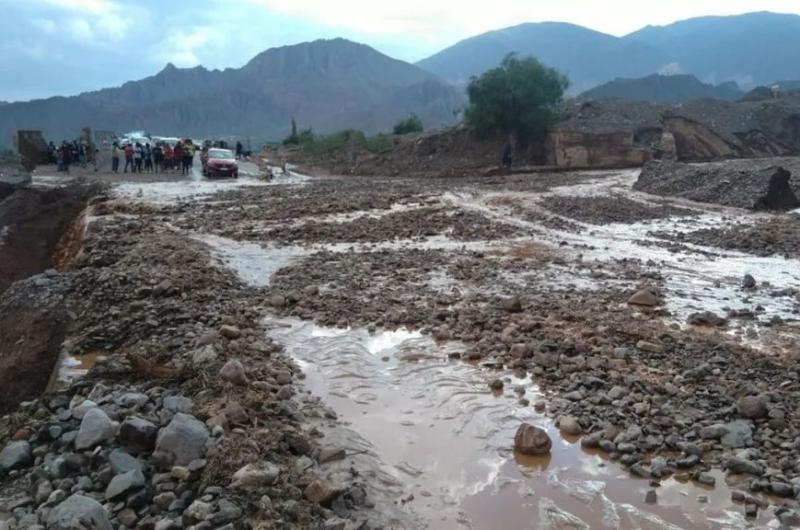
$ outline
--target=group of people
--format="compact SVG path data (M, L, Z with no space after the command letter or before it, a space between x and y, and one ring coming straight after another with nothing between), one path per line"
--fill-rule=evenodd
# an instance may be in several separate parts
M97 150L90 143L76 140L72 141L68 141L64 140L58 147L52 141L48 145L49 151L52 162L56 164L59 172L63 172L69 174L69 169L72 164L79 164L84 168L91 163L97 171Z
M117 141L112 144L112 172L118 173L122 157L125 161L123 172L127 174L129 167L132 173L155 172L174 172L181 171L183 175L191 173L195 151L195 145L189 138L177 143L173 146L167 142L158 142L151 147L149 142L128 143L122 148Z

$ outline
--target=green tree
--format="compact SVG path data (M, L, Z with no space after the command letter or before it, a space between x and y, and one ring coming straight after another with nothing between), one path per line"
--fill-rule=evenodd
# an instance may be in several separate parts
M416 114L411 114L409 117L396 123L393 129L393 134L398 135L413 133L418 133L423 131L423 124L420 118Z
M469 103L465 111L466 122L479 136L497 132L507 135L512 134L522 141L541 139L559 119L559 105L569 84L568 79L555 69L544 66L535 57L519 58L510 53L498 67L488 71L479 77L473 77L468 87Z

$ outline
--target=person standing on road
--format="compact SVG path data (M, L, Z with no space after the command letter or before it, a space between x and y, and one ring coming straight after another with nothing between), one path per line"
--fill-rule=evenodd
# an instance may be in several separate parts
M131 143L129 143L124 147L125 162L124 173L127 173L130 166L131 172L135 172L134 155L134 149Z
M163 150L160 142L156 143L152 150L153 166L154 171L159 173L163 171Z
M117 173L118 171L120 159L120 149L118 143L114 141L112 148L112 160L111 158L112 166L112 172Z
M69 174L69 167L72 157L71 147L65 140L62 144L61 153L63 169L66 174Z
M151 172L153 171L153 167L152 150L149 142L145 144L144 153L144 167L145 171Z
M143 172L144 148L140 142L137 142L135 146L134 155L135 162L136 168L136 172L141 173Z
M236 141L236 156L237 160L241 159L242 157L243 147L240 141Z
M170 144L166 143L164 147L163 153L164 159L164 165L163 169L165 172L172 170L174 153L172 148Z
M183 170L182 174L187 175L191 173L194 155L194 147L191 141L187 139L183 151Z
M173 170L176 171L180 169L182 172L183 166L183 146L180 141L175 144L173 156L174 158L174 163Z

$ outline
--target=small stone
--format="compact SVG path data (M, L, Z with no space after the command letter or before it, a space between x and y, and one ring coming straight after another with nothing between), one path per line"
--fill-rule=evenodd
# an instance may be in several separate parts
M514 441L514 446L515 450L523 454L530 455L534 455L549 454L552 445L552 441L544 430L538 427L523 422L517 430Z
M321 504L328 504L342 493L342 490L334 487L333 484L325 480L313 480L306 488L304 492L305 498L311 502Z
M120 474L135 470L143 471L144 467L143 462L132 456L124 451L115 448L109 455L109 463L114 474Z
M119 496L144 487L145 483L145 479L143 473L139 470L135 469L125 473L119 474L114 477L108 485L105 492L105 496L106 500L110 500Z
M204 423L189 414L177 413L166 427L162 428L159 432L153 457L164 470L176 465L187 465L194 460L202 458L205 451L205 446L210 434Z
M212 515L209 520L212 525L217 526L232 522L238 519L242 516L242 510L236 505L230 501L224 498L223 498L218 501L218 511Z
M325 447L320 450L317 460L320 465L335 461L342 460L346 459L346 452L344 448L340 447Z
M24 468L33 464L32 450L28 441L12 441L0 452L0 471L9 471Z
M648 289L641 289L635 293L629 298L627 303L631 305L635 305L648 307L652 307L658 305L660 301L657 295Z
M102 409L98 408L92 408L86 412L81 423L75 442L75 448L79 450L94 448L97 445L114 438L117 430L118 424L112 421Z
M749 419L760 419L766 417L768 413L767 402L766 396L761 395L756 396L745 396L740 398L737 402L737 412L741 417Z
M489 384L490 388L494 391L502 391L504 387L504 382L500 379L495 379Z
M221 378L236 385L247 386L248 381L244 367L240 361L231 359L221 368L219 373Z
M261 488L267 486L271 486L278 478L280 471L276 465L269 462L264 462L260 464L249 464L239 469L233 476L231 487L236 489L251 490Z
M507 312L514 313L518 313L522 311L522 306L520 298L516 296L510 298L504 299L502 303L503 307Z
M756 503L748 502L745 505L745 516L748 518L756 518L758 514L758 506Z
M726 325L728 321L724 318L719 316L712 312L704 311L703 312L693 313L687 318L687 323L694 326L718 327L722 327Z
M748 446L752 443L752 427L750 422L745 420L736 420L723 425L727 432L721 436L720 441L723 446L733 448L740 448Z
M636 345L637 349L648 352L653 353L663 353L664 349L665 348L661 345L643 340L639 340Z
M181 481L185 481L189 479L191 475L191 473L187 467L181 466L174 466L170 472L171 477L176 480Z
M743 288L749 290L755 289L755 288L757 284L755 279L752 275L748 274L745 274L743 278L742 285Z
M558 428L563 432L567 434L574 435L578 435L582 433L582 428L577 418L573 416L563 416L558 419Z
M62 502L50 511L47 517L47 530L112 530L112 526L108 518L108 514L101 504L92 498L80 495L73 495Z
M703 472L696 474L695 480L699 483L707 486L711 486L711 487L715 486L716 481L715 477L708 473Z
M150 421L136 417L128 417L121 424L118 438L120 443L127 448L137 453L142 452L149 452L153 450L158 432L158 427Z
M646 492L645 501L646 503L651 504L655 504L657 501L657 493L655 489L651 489Z
M210 504L200 500L196 500L189 505L183 513L183 520L184 526L188 526L204 520L212 514L213 510L213 506Z
M167 410L174 413L191 413L193 406L193 402L191 399L184 396L176 395L178 396L168 396L163 399L163 407Z
M726 461L724 467L732 473L737 474L746 474L756 476L762 476L764 472L763 468L757 463L737 457L732 457Z
M240 329L234 326L230 325L224 325L219 328L219 334L223 337L230 339L235 339L240 338L242 334Z
M117 514L117 518L120 523L128 528L134 528L138 520L136 513L133 509L127 508L121 511Z

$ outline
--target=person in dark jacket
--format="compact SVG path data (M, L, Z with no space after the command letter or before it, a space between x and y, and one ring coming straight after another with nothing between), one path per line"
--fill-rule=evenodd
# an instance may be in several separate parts
M63 141L61 149L61 153L63 168L65 173L69 174L69 167L71 162L73 158L72 153L72 147L65 141Z

